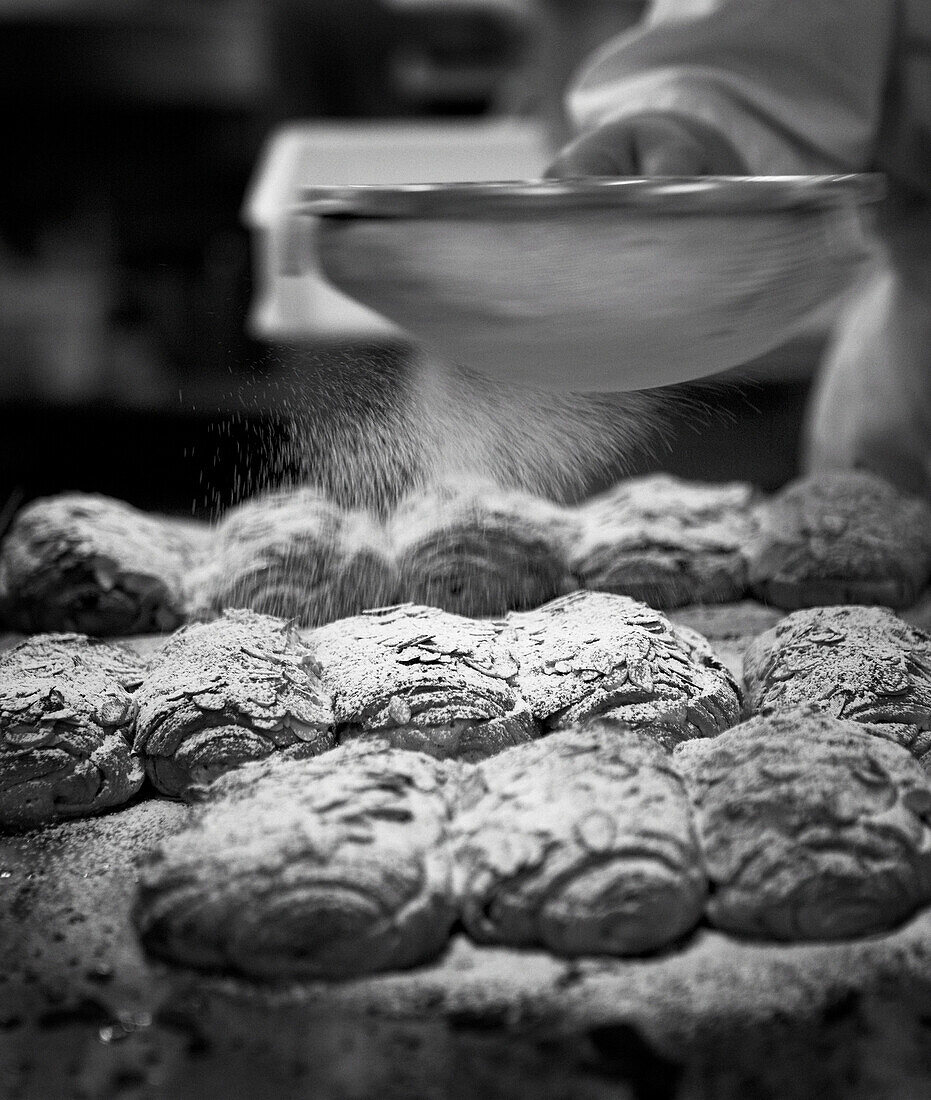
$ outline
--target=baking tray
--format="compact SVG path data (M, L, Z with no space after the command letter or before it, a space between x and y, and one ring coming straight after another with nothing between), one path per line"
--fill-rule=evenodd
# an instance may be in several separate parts
M306 981L266 985L173 967L144 956L129 919L141 857L187 825L196 808L151 795L108 813L0 838L0 1096L28 1100L76 1096L88 1100L209 1100L216 1098L339 1100L519 1100L745 1100L896 1100L927 1095L931 1084L931 909L887 933L835 943L762 944L701 927L679 945L647 957L562 959L537 950L479 946L458 934L440 959L421 967L340 982ZM780 614L749 600L738 604L676 609L672 619L705 631L718 653L728 650L737 672L742 646ZM121 639L144 655L163 641L154 635Z

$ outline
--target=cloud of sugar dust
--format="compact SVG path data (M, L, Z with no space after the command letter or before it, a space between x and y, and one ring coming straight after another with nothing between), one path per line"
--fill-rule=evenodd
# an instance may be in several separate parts
M518 488L560 501L578 500L594 486L621 476L630 468L632 456L651 446L660 433L661 398L648 392L607 395L545 392L500 383L468 369L441 363L403 346L392 348L319 352L295 349L288 355L281 387L286 397L288 462L301 482L318 486L343 505L388 510L404 492L453 477L473 476L509 488Z

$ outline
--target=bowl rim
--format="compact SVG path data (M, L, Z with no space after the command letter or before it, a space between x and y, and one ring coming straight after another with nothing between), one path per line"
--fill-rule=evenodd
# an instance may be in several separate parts
M299 189L299 200L292 209L293 214L327 218L386 218L431 219L482 217L515 217L621 208L663 214L761 213L863 206L880 201L886 194L886 179L881 173L854 173L839 175L773 176L591 177L576 179L545 179L392 185L306 186Z

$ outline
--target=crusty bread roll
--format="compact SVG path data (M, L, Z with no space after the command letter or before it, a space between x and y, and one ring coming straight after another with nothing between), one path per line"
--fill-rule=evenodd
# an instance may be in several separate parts
M229 511L217 528L215 553L200 579L194 614L204 618L230 608L243 608L291 619L299 626L313 626L391 602L395 598L396 579L385 536L375 521L365 514L344 512L311 488L274 493L247 501Z
M323 680L333 697L338 739L342 741L361 736L385 738L394 746L419 750L435 756L475 760L533 738L538 731L532 715L516 686L518 663L499 638L494 625L426 607L408 604L374 611L322 627L308 635L308 642L321 666Z
M569 553L572 570L583 588L625 594L661 609L687 604L724 602L739 599L748 587L746 548L756 528L752 507L754 490L744 483L713 484L686 481L664 474L625 479L606 492L589 500L578 508L579 533Z
M62 818L84 816L126 801L140 789L144 775L141 763L130 750L129 735L133 714L132 690L136 689L145 667L133 654L77 634L47 634L30 637L0 655L0 826L27 825Z
M567 564L564 541L566 513L556 505L528 494L454 484L437 487L401 502L391 521L391 531L398 560L400 597L412 602L439 607L451 612L482 617L500 615L509 610L534 607L576 587Z
M518 685L536 717L547 730L566 728L592 718L606 715L643 727L659 722L669 730L681 730L681 737L712 736L738 721L741 695L731 673L716 659L702 636L684 627L674 627L664 615L629 597L608 593L576 592L530 612L509 615L502 630L502 638L519 661Z
M745 653L744 671L749 703L754 711L815 706L832 715L867 723L882 723L886 733L910 749L916 757L931 765L931 635L911 626L886 609L876 607L838 606L799 610L786 616L772 629L756 637Z
M783 940L827 940L866 935L888 929L931 900L931 789L923 772L905 749L854 722L812 712L788 712L756 717L714 739L688 742L676 748L674 762L686 781L692 800L711 887L706 916L717 927L746 935Z
M511 749L480 765L481 783L473 783L469 802L455 819L454 834L463 923L472 936L479 941L519 946L542 946L559 955L628 954L654 950L678 939L700 920L706 892L705 876L685 790L668 757L646 734L617 723L602 722L583 730L566 730Z
M79 631L99 636L168 631L182 623L185 613L185 577L206 550L207 526L148 515L120 501L97 495L73 493L33 501L20 511L4 541L0 555L0 604L9 623L22 631Z
M760 533L749 548L751 585L763 600L785 609L838 604L875 604L898 608L912 605L931 576L931 510L925 502L905 495L875 475L859 471L824 472L792 482L759 508Z
M242 763L279 752L292 757L316 754L333 746L333 718L329 697L322 687L314 660L291 626L283 620L247 611L232 611L213 622L192 624L176 632L152 658L150 669L136 696L135 748L143 757L148 775L161 792L177 797Z
M436 956L446 944L456 913L452 888L452 862L447 838L451 797L444 788L455 779L447 765L421 754L368 743L343 747L315 760L266 760L220 780L195 826L168 840L143 872L134 917L143 942L151 952L181 964L263 978L337 978L407 967Z
M223 515L216 528L216 539L220 546L236 546L244 542L261 541L274 534L276 530L295 522L315 523L324 531L337 528L343 513L339 506L311 486L271 491L249 498L232 507Z

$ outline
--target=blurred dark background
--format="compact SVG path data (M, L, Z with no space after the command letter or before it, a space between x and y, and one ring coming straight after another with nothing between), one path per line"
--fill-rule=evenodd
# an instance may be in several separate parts
M248 330L257 244L243 220L243 202L268 138L283 122L433 121L517 117L536 121L554 150L569 134L560 99L573 70L591 49L641 16L641 0L19 0L0 4L0 95L3 100L6 168L0 179L0 505L66 489L96 490L165 511L205 513L250 491L263 475L255 456L271 455L268 476L287 473L288 455L277 446L292 374L351 358L375 363L386 386L404 369L403 354L365 338L280 341ZM694 402L672 405L665 445L635 459L635 469L666 468L690 477L746 477L773 488L795 469L801 411L818 342L815 337L782 350L753 367L754 381L723 384L695 394L707 412L696 416Z

